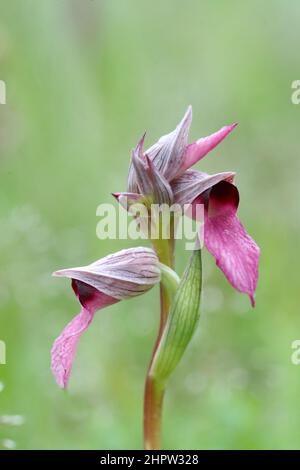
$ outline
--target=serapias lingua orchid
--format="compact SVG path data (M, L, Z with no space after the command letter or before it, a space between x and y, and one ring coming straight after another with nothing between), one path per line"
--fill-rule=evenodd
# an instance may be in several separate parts
M51 368L58 385L63 388L67 386L78 344L81 336L91 323L96 311L113 304L121 300L126 299L145 293L160 281L160 271L157 257L153 249L140 247L123 250L105 257L87 266L56 271L53 275L72 279L72 287L81 306L81 312L71 320L54 343L51 352Z
M77 346L81 336L91 323L96 311L117 302L144 293L160 281L161 307L159 333L153 350L145 384L144 407L144 438L145 448L151 450L160 449L161 410L167 381L181 359L193 335L199 320L202 283L201 245L196 244L181 280L174 270L175 243L171 236L165 240L161 236L156 243L152 240L154 249L136 248L119 251L85 267L57 271L54 275L72 278L72 287L81 305L81 311L65 328L53 344L51 364L52 371L59 386L66 387L68 382ZM234 183L235 173L230 171L210 175L190 168L223 141L237 125L225 126L213 134L188 145L188 134L192 119L192 109L190 105L183 118L174 131L160 138L158 142L147 150L143 150L145 136L142 137L133 151L129 169L127 191L123 193L113 193L121 205L130 211L130 205L141 204L146 206L146 219L152 219L149 209L153 203L170 206L174 203L179 205L180 213L186 204L191 205L192 210L189 215L194 216L198 204L204 205L204 244L233 287L239 291L248 294L254 307L254 296L258 277L259 247L246 231L237 216L239 193ZM160 232L164 227L164 223L159 216L157 224Z
M238 189L234 184L235 172L226 172L210 175L190 168L225 139L224 138L236 127L236 123L223 127L213 134L188 144L188 134L192 119L192 107L189 106L183 118L174 131L162 137L152 146L148 150L143 151L144 135L133 152L128 175L128 193L116 193L120 203L124 195L133 201L140 199L141 194L147 197L152 196L152 201L158 203L199 204L204 204L205 211L204 234L204 243L209 252L214 256L217 266L221 269L232 286L239 291L249 295L253 307L255 303L254 296L258 278L258 267L260 251L258 246L246 231L237 216L239 197Z

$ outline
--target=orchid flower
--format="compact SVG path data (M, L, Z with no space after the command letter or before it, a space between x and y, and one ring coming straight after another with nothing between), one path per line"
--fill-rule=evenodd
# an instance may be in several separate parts
M157 142L144 152L142 150L145 134L141 139L133 153L145 162L147 157L153 162L158 172L169 182L183 173L199 161L225 139L233 130L237 125L237 123L223 127L216 132L206 137L201 138L191 144L188 144L188 135L192 119L192 107L189 106L183 118L174 131L161 137ZM133 157L129 166L128 181L128 192L138 192L138 183L134 169Z
M137 200L147 187L147 195L160 195L156 202L174 202L181 205L188 204L204 204L205 213L204 234L204 242L206 247L215 259L217 264L233 287L239 291L249 295L253 307L255 303L254 297L258 276L258 266L260 251L256 243L249 235L237 217L239 198L238 190L234 184L235 172L226 172L210 175L190 168L220 143L236 127L236 123L223 127L218 131L191 144L187 142L188 134L192 119L192 109L190 105L183 118L174 131L160 138L157 143L144 152L142 148L144 141L144 136L133 153L128 176L128 193L118 193L118 197L122 203L122 195L130 195L132 201ZM155 181L150 185L150 174L155 172Z
M53 344L51 366L58 385L63 388L67 386L78 343L81 336L91 323L96 311L119 301L142 294L160 282L160 325L145 382L144 409L144 446L148 450L160 449L161 419L163 400L168 380L181 359L193 336L199 320L202 283L202 266L200 245L198 240L181 279L174 270L175 241L172 234L166 240L162 235L165 223L160 214L155 222L159 235L158 240L151 238L153 249L133 248L115 253L87 266L56 271L53 275L71 278L74 292L81 305L81 311L65 328ZM128 175L127 192L112 193L120 204L130 212L135 205L142 204L146 207L145 216L132 211L138 223L144 218L153 223L152 204L170 207L175 203L182 209L188 203L192 209L189 216L195 217L197 204L204 206L204 244L215 259L218 266L235 289L248 295L253 306L258 275L259 247L249 235L237 217L239 194L235 182L235 173L230 171L210 175L190 168L230 135L236 124L225 126L215 133L188 144L188 134L192 119L192 108L189 106L183 118L174 131L162 137L147 150L143 151L145 134L132 152ZM169 224L174 225L174 217Z
M72 278L72 287L81 306L81 312L71 320L54 343L51 354L51 368L58 385L63 388L67 386L78 344L81 336L91 323L96 311L113 304L120 300L127 299L142 294L150 289L160 281L160 271L156 254L150 248L132 248L109 255L87 266L60 270L52 274L56 276Z

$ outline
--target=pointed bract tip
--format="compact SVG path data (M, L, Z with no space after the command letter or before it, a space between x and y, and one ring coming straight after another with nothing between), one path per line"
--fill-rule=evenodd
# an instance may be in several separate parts
M145 131L139 141L138 145L141 147L143 147L144 142L146 135L146 131Z
M71 277L70 272L71 271L73 270L71 269L63 269L56 271L52 273L52 276L55 277Z
M59 270L52 273L53 278L54 277L57 277L62 276L62 272L63 271Z
M133 150L133 155L136 151L140 157L143 150L144 144L146 134L146 130L138 142L136 146Z
M192 105L188 105L187 109L186 110L183 118L181 122L184 122L189 121L189 125L190 125L192 118Z
M121 194L122 193L115 192L110 194L118 201Z

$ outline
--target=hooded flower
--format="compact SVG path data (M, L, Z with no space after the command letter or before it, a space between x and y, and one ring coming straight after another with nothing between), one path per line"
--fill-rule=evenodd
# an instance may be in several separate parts
M138 199L144 192L147 185L148 194L160 194L156 202L171 200L181 205L188 204L204 204L205 211L204 242L207 248L214 257L218 266L223 272L234 288L249 295L254 307L254 295L258 277L259 247L247 233L237 216L237 210L239 202L239 194L234 182L235 172L226 172L210 175L190 168L221 142L236 127L236 123L223 127L218 131L208 136L189 144L187 140L192 118L192 109L190 105L183 118L174 131L160 138L157 143L144 152L142 148L144 139L141 140L133 154L129 169L128 180L128 193L118 193L117 199L122 203L122 194L130 197L129 203ZM152 180L152 186L149 185L149 177L150 165L155 168L156 178ZM158 187L157 180L164 181Z
M191 203L193 212L197 204L204 204L204 244L216 261L217 266L221 269L232 286L239 291L249 295L253 307L255 304L254 295L258 278L258 266L260 251L254 240L250 237L237 217L237 211L239 203L239 191L233 183L235 173L226 173L210 176L190 169L175 182L173 188L176 201L185 204ZM187 181L191 181L189 187L184 190ZM209 187L209 181L213 184Z
M72 278L72 286L76 296L81 305L81 311L64 329L59 337L55 341L51 353L51 368L58 385L64 389L67 385L78 344L81 336L91 323L96 311L122 300L142 294L150 289L160 281L160 271L156 254L153 250L146 248L130 248L107 256L87 266L60 270L52 275Z
M183 173L204 157L209 152L215 148L236 126L236 123L223 127L216 132L206 137L199 139L191 144L188 144L188 135L192 119L192 107L189 106L183 118L174 131L161 137L156 143L143 153L142 149L144 136L140 141L133 154L129 168L128 179L128 191L131 193L138 193L142 192L135 170L134 160L134 156L138 157L146 164L147 157L154 165L160 175L164 177L166 181L170 182L175 178Z

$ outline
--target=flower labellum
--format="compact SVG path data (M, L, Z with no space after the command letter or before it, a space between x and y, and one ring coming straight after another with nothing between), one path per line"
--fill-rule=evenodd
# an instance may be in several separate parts
M239 203L239 193L237 188L233 183L235 175L233 172L228 172L210 175L193 170L188 170L172 182L175 202L179 204L192 204L194 214L197 204L204 204L205 211L204 236L204 244L215 259L217 265L222 271L232 286L239 291L249 295L252 306L255 305L254 295L258 278L258 269L260 250L258 246L246 231L236 215Z
M260 252L259 247L246 231L236 214L239 202L239 196L238 189L233 185L225 181L221 181L212 188L209 193L205 212L206 216L204 232L204 242L209 252L214 256L217 265L223 272L228 280L234 288L249 295L253 308L255 305L254 295L258 278L258 267Z

